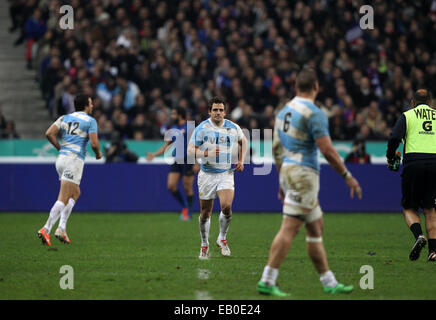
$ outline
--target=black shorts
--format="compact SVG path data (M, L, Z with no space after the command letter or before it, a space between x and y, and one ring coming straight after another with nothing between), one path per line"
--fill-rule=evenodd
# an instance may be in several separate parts
M170 166L170 172L176 173L180 173L183 176L193 176L194 174L193 168L193 164L181 164L175 163Z
M407 166L403 169L402 175L402 199L401 204L404 209L413 209L417 210L420 208L430 209L431 208L436 208L436 163L425 163L423 164L415 164Z

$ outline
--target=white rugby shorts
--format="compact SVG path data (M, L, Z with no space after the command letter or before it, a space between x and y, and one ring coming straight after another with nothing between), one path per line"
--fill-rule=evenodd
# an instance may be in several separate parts
M217 191L228 189L234 190L234 172L230 170L220 173L207 173L200 169L197 180L199 195L200 200L206 200L215 199Z
M319 173L309 167L284 163L281 168L280 173L280 184L285 196L283 208L283 214L296 217L308 223L309 223L322 217L322 211L319 206L318 202L319 184Z
M59 155L56 161L56 169L59 176L59 180L63 180L75 183L75 184L80 185L81 180L84 167L84 161L79 158L75 156L69 156Z

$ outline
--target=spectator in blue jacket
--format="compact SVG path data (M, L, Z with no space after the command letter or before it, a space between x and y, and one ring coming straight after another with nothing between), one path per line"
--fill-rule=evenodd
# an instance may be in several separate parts
M25 33L27 40L26 54L27 66L28 70L32 68L32 49L36 41L37 41L43 36L47 29L46 22L41 19L41 11L38 7L33 13L33 15L26 21L25 26Z

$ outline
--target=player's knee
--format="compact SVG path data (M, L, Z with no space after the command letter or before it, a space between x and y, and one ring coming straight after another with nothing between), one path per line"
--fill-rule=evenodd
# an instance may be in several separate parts
M225 204L224 204L221 209L222 212L225 216L230 217L232 214L232 210L231 205Z
M306 224L306 231L307 237L312 238L317 238L322 237L323 232L323 228L322 225L317 222L313 223Z
M187 196L188 195L193 195L193 191L192 184L184 184L184 190Z
M177 185L168 184L170 185L167 186L168 191L172 193L177 192Z
M202 223L203 221L203 223L207 221L210 217L211 216L211 212L208 210L201 210L200 215L200 219Z

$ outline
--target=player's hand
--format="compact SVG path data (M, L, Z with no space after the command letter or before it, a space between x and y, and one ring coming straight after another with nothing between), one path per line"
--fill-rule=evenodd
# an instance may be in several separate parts
M235 171L240 172L242 172L244 169L244 163L242 161L238 161L235 165Z
M215 148L208 149L204 151L204 158L213 157L219 157L219 147L215 147Z
M354 193L356 193L357 197L360 199L362 199L362 190L357 180L352 176L346 178L346 183L347 185L350 189L350 196L353 200L354 196Z
M284 204L284 193L281 187L280 186L278 194L278 199L282 202L280 203Z
M147 160L148 161L152 161L154 158L155 157L153 153L147 153L146 161Z
M193 166L193 170L194 174L197 174L200 170L200 165L198 164L194 164Z
M215 156L218 157L219 156L219 152L220 152L218 145L213 152L214 154L215 152Z
M388 169L392 171L398 171L400 166L401 160L401 154L398 150L395 154L394 158L389 160L389 159L387 160L388 164Z
M96 156L97 161L98 160L102 158L103 156L102 152L99 150L98 154Z

